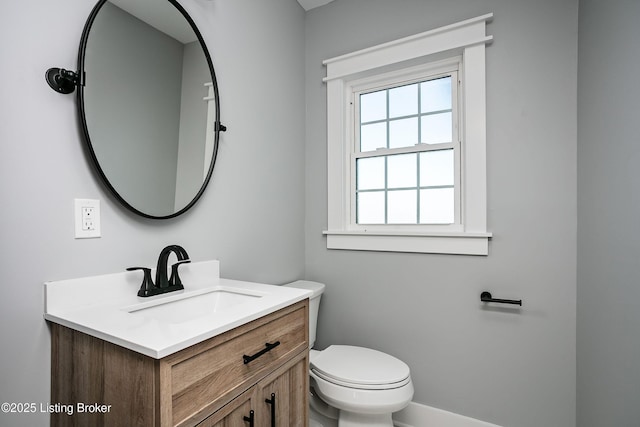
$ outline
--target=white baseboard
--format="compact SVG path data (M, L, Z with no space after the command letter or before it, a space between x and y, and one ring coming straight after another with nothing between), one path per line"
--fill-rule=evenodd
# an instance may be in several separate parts
M395 427L500 427L500 426L461 415L435 408L413 402L411 402L405 409L392 415Z

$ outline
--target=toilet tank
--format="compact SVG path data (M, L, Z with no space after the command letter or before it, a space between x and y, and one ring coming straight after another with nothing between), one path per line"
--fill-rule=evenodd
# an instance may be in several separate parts
M309 315L309 348L313 347L315 342L317 322L320 300L325 288L324 284L317 282L301 280L283 285L284 286L298 288L312 291L314 293L310 296Z

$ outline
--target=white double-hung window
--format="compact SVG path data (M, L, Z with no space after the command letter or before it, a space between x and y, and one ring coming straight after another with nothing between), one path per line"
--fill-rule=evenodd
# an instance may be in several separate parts
M326 61L327 70L328 132L328 213L327 248L340 249L487 255L490 235L486 229L486 157L484 48L491 37L484 34L490 14Z
M446 224L457 230L460 223L460 199L459 195L460 155L458 132L458 61L446 67L440 67L391 78L385 75L381 81L355 86L352 99L353 129L348 129L354 136L350 168L352 172L350 216L355 230L421 230L426 225L439 225L433 229L442 230ZM372 227L383 224L388 227Z

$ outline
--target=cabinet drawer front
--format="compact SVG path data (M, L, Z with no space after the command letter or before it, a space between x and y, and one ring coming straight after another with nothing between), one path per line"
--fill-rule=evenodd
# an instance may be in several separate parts
M222 343L171 365L172 420L174 425L180 424L186 421L197 421L210 413L261 378L308 345L307 340L306 305L301 305L296 310L286 313L277 312L255 322L255 327ZM243 356L254 355L263 351L261 355L248 363L244 361ZM265 344L280 343L266 352Z

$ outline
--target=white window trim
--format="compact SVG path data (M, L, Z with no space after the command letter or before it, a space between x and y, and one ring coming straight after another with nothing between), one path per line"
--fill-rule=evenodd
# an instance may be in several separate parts
M323 62L327 69L327 77L323 79L327 85L328 217L328 230L323 232L327 237L327 248L359 250L479 255L488 255L488 243L491 233L487 232L486 219L486 159L485 44L492 40L492 36L486 36L486 23L494 14L488 14L443 27L327 60ZM463 60L460 74L463 84L461 108L461 160L463 164L461 182L463 193L461 202L462 230L454 232L379 230L356 229L351 226L350 205L349 168L352 140L349 129L352 86L363 77L379 74L382 67L398 65L406 61L414 61L424 57L426 63L431 62L426 57L449 51L461 52Z

